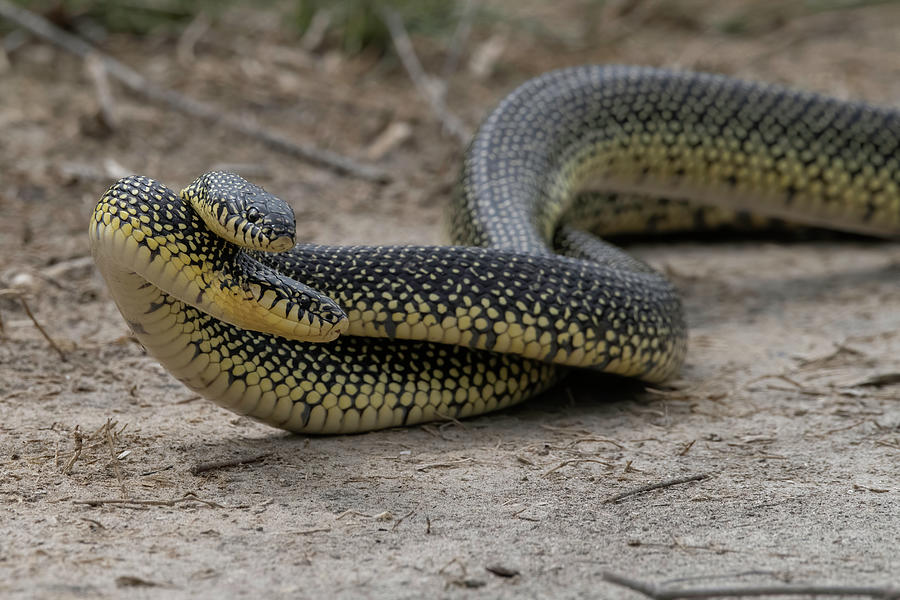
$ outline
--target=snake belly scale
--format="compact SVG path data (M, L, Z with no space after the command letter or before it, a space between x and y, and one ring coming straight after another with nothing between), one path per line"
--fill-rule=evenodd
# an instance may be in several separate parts
M543 74L512 92L485 120L466 154L458 198L451 210L452 246L331 247L302 244L278 253L293 241L293 216L270 220L254 207L229 215L208 198L242 196L278 211L271 195L231 174L208 174L179 194L146 177L132 176L115 183L96 206L90 228L93 254L121 313L149 352L186 385L229 409L295 432L346 433L473 415L514 404L551 386L567 367L583 367L660 382L678 371L686 352L686 333L680 301L671 284L649 267L565 221L573 216L603 233L664 231L729 222L748 212L883 236L900 233L900 117L892 110L717 76L632 67L583 66Z

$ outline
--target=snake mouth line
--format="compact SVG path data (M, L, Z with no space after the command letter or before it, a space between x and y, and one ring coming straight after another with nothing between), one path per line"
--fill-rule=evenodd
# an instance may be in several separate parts
M295 244L295 239L293 235L281 234L273 238L264 250L272 252L282 252L290 250Z

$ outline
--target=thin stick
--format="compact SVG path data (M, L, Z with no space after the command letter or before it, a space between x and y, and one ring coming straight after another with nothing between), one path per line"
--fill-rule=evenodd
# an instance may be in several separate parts
M58 354L63 362L67 362L67 356L49 335L33 314L23 296L19 296L19 299L22 306L27 315L41 334L49 344Z
M900 589L896 588L865 586L789 585L706 588L682 589L672 589L638 581L627 577L609 572L605 572L602 577L608 582L628 588L655 600L699 599L725 597L786 596L798 595L819 596L866 596L886 600L900 600Z
M84 59L95 55L109 74L134 92L151 100L165 104L178 111L205 121L223 126L255 139L276 150L314 164L328 168L336 172L366 180L381 182L389 181L390 177L385 171L375 166L362 163L336 153L309 145L296 143L280 135L228 114L223 114L216 107L193 99L173 91L155 85L138 72L117 60L98 51L85 41L58 28L40 16L4 0L0 0L0 16L71 53Z
M395 530L399 525L416 512L416 509L412 509L406 514L399 518L394 524L391 529L391 531Z
M469 143L472 133L464 123L447 109L443 96L426 73L415 52L414 48L400 16L393 10L385 6L381 6L379 12L391 36L393 44L402 63L418 92L428 103L433 112L442 124L445 130L453 135L464 145Z
M63 474L69 474L74 464L80 456L83 446L83 441L84 437L78 425L76 425L73 431L74 445L75 446L71 457L63 470Z
M164 467L140 473L140 477L146 477L157 474L164 471L174 468L174 465L169 465Z
M291 534L298 535L308 535L316 533L324 532L328 532L332 530L330 527L318 527L320 528L315 528L303 530L295 530L290 532Z
M100 499L72 500L76 504L82 504L91 506L110 505L122 505L127 506L131 505L140 506L173 506L185 502L198 502L214 508L226 508L214 502L202 499L190 492L181 498L170 500L153 500L131 499Z
M206 463L198 463L191 467L190 472L194 475L214 470L249 464L261 461L274 453L271 452L265 452L260 454L248 457L243 457L210 462Z
M378 515L375 515L364 513L352 509L348 509L337 516L336 515L335 520L340 520L348 516L357 516L367 518L374 518Z
M110 419L107 419L105 435L106 433L106 440L110 455L110 457L114 471L121 489L122 497L124 499L128 499L128 494L127 490L116 453L113 438L112 430L113 425Z
M456 460L444 462L439 462L426 464L416 467L416 471L424 471L435 468L451 468L474 462L474 459L466 457Z
M604 504L608 504L615 503L625 498L651 491L685 483L703 480L710 476L707 474L698 474L690 476L674 479L647 485L615 495L603 501Z

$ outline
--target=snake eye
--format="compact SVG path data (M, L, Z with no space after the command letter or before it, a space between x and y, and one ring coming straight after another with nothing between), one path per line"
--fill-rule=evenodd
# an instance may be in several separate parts
M258 209L254 207L250 207L246 213L246 219L250 222L256 222L260 219L261 215Z

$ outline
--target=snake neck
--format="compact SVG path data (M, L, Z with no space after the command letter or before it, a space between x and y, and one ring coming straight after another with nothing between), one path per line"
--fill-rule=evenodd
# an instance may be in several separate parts
M662 381L678 369L685 353L683 312L675 290L661 275L617 250L604 249L604 263L558 256L544 256L499 249L462 246L369 246L337 247L300 244L287 253L254 253L254 257L276 270L309 283L336 300L348 314L350 336L416 340L512 354L559 365L595 368L652 381ZM598 250L573 241L596 256Z

